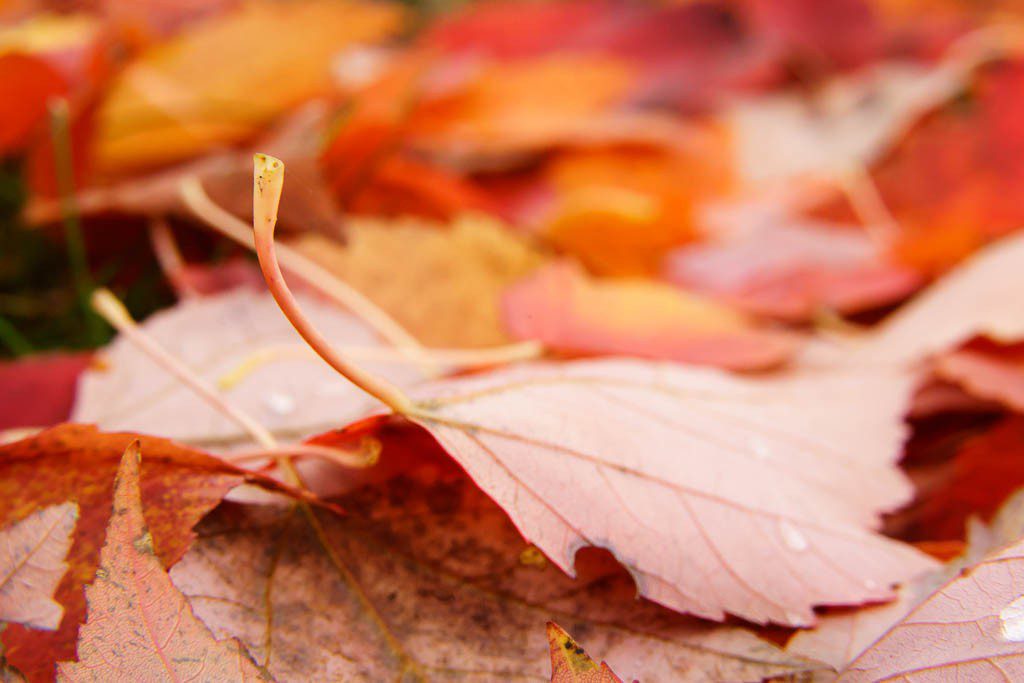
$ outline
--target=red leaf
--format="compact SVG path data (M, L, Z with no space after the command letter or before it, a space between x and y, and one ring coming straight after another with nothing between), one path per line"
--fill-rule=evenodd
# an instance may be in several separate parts
M113 509L94 582L86 588L88 619L81 629L77 648L79 661L58 663L58 679L62 681L107 681L125 678L148 680L191 680L201 676L204 680L241 681L267 680L269 675L260 670L237 641L217 641L206 627L196 618L184 596L173 585L154 549L154 542L143 517L140 480L140 447L137 441L129 445L122 458L114 486Z
M77 506L70 502L41 509L0 531L0 622L11 622L42 629L55 629L61 621L64 609L52 599L58 583L69 567L65 561L71 542L71 536L78 514Z
M520 339L538 339L548 347L561 351L597 354L617 354L711 365L736 370L764 369L785 362L796 350L797 336L757 328L744 316L720 304L656 283L639 279L600 280L588 278L584 272L569 262L560 262L540 269L507 289L502 300L505 324L513 337Z
M1024 412L1024 343L1001 345L982 339L977 339L957 350L938 357L934 365L935 374L946 380L960 385L973 396L983 399L996 401L1017 412Z
M0 386L4 387L0 399L0 429L48 426L65 421L70 414L79 375L89 366L92 357L90 353L48 354L0 363Z

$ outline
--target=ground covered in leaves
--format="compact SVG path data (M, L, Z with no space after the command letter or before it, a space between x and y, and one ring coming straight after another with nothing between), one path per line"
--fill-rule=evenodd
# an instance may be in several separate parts
M1013 2L953 0L579 0L410 4L361 0L221 0L211 3L18 1L0 5L0 507L0 680L657 681L1024 681L1024 232L1024 16Z

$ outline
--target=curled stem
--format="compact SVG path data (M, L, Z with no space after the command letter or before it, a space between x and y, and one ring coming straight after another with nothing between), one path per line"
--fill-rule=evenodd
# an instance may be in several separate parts
M297 251L283 245L277 248L281 263L289 270L308 284L353 313L375 330L382 338L418 363L429 373L433 373L434 369L421 344L395 320L361 293L318 264ZM190 176L181 181L179 190L183 202L195 215L217 231L245 247L255 250L253 232L248 224L219 206L207 195L198 177Z
M150 220L149 235L151 244L159 265L164 274L180 298L193 298L199 294L183 275L186 264L176 242L172 231L165 218L161 217L156 217Z
M286 317L300 335L321 358L342 375L362 390L379 400L398 414L404 414L413 409L413 404L398 387L350 362L334 349L328 341L303 313L285 281L278 262L274 242L274 232L283 184L284 164L279 159L261 154L255 154L254 162L253 228L256 251L264 278L272 295Z

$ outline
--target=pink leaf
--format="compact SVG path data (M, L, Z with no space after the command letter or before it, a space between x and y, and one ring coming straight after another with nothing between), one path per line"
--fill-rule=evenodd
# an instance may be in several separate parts
M95 580L86 590L89 617L79 632L78 661L58 663L58 681L173 680L250 681L270 678L253 661L238 641L218 641L194 615L191 606L171 582L156 553L142 513L139 479L140 448L136 441L124 452L115 485L113 511Z
M860 681L901 680L918 682L955 680L988 681L1024 680L1024 540L992 555L941 588L881 637L842 673L839 680L848 683Z
M411 417L426 428L508 514L523 534L570 574L577 549L588 545L605 546L632 572L642 595L669 607L717 620L730 613L752 621L802 625L814 623L813 605L854 604L891 598L890 585L913 576L933 563L915 550L870 532L879 513L903 503L911 492L903 476L892 466L902 439L900 420L910 386L905 375L888 370L808 371L771 379L741 379L712 370L630 361L598 361L516 367L484 376L442 382L417 394L422 408Z
M13 622L36 628L51 630L57 627L63 615L63 607L53 599L56 587L67 570L66 556L71 543L71 537L78 515L77 505L68 502L41 509L0 531L0 622Z

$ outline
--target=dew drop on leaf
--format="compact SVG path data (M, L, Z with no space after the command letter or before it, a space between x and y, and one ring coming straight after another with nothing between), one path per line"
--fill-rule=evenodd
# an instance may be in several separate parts
M782 519L779 523L779 532L785 544L789 549L799 552L806 550L809 545L805 536L789 522Z
M1015 642L1024 642L1024 596L1021 596L1009 604L1001 610L999 616L1001 629L1001 633L1004 639Z

